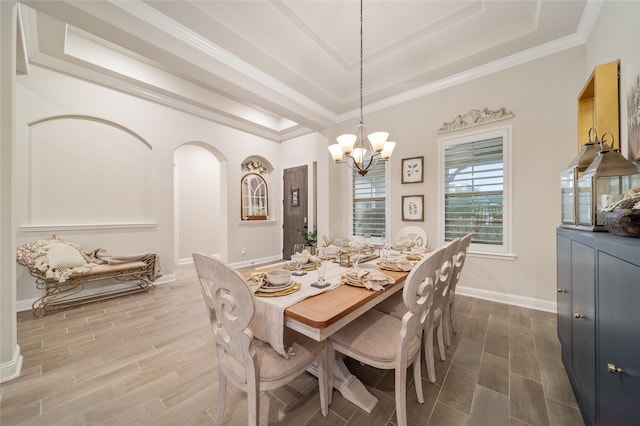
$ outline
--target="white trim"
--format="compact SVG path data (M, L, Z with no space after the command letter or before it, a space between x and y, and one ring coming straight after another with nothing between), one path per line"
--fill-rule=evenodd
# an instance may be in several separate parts
M266 220L239 220L238 222L239 226L251 226L270 225L274 225L278 222L274 219L268 219Z
M250 267L282 260L282 256L269 256L267 257L259 258L238 262L231 263L230 266L234 268L239 268Z
M10 361L0 364L0 383L3 383L19 377L21 370L22 365L23 357L20 353L20 346L16 344L14 351L12 359Z
M40 232L63 231L90 230L121 229L138 229L155 228L158 224L155 222L133 222L129 223L113 223L91 224L79 224L51 225L24 225L19 228L24 232Z
M456 286L456 293L460 295L478 298L527 308L531 309L540 310L553 313L557 313L557 303L554 301L550 301L500 292L461 286Z
M179 258L177 262L177 265L181 266L186 265L191 265L194 263L192 257L187 257L189 258ZM208 255L211 257L213 257L217 259L221 259L221 255L218 253L219 254L214 254Z
M40 298L23 299L16 302L16 312L21 312L31 310L34 302L35 302ZM165 275L152 282L154 286L161 285L176 281L176 277L175 274L171 274Z
M517 259L517 255L510 253L495 253L479 252L475 252L470 249L468 253L468 257L472 257L489 259L513 261Z

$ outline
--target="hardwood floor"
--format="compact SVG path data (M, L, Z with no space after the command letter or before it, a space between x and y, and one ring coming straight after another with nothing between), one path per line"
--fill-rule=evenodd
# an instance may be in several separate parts
M213 425L218 403L217 363L213 338L193 268L181 267L176 270L177 282L158 286L151 294L143 293L55 313L38 320L29 312L18 313L18 340L24 359L21 377L3 384L0 390L0 425L77 425L94 424ZM456 302L458 332L448 350L446 363L436 360L437 383L433 384L423 377L424 404L417 404L413 381L407 390L409 425L583 425L582 420L561 361L554 314L460 296ZM381 371L347 360L347 365L381 401L369 415L335 393L327 418L320 415L317 379L306 373L288 385L261 396L261 420L270 424L295 425L395 425L394 371ZM246 425L246 396L229 384L224 424Z

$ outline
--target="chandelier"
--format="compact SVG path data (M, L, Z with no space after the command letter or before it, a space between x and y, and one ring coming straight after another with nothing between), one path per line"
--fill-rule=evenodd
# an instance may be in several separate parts
M360 120L358 126L357 134L344 134L336 138L338 143L330 145L328 149L335 163L343 163L347 165L362 176L366 175L368 171L380 161L386 161L390 158L396 143L387 140L389 135L388 132L376 132L367 136L368 144L365 138L366 132L363 117L363 0L360 3Z

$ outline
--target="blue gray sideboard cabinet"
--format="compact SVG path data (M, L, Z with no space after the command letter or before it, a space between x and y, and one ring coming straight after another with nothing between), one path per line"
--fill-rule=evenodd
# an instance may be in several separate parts
M559 228L557 232L557 297L558 335L562 348L562 359L586 425L640 425L640 239L620 237L608 233L588 232Z

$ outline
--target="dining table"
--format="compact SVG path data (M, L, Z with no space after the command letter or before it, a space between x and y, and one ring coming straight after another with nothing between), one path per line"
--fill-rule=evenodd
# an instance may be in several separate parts
M317 341L323 341L352 321L402 289L408 272L402 271L378 270L375 259L357 266L358 268L375 270L383 273L390 278L390 283L384 286L383 290L374 291L364 287L346 284L344 277L349 269L327 259L323 262L330 262L326 274L326 279L329 285L326 289L312 289L311 285L317 281L318 275L314 268L307 271L306 275L292 277L300 284L303 291L310 291L307 295L294 293L280 297L255 297L256 315L252 324L260 326L255 338L268 342L283 355L280 339L281 333L272 333L282 326L295 331ZM378 400L347 368L340 354L336 354L334 369L334 388L340 392L343 397L369 413L374 409ZM275 303L284 311L281 325L265 314ZM290 266L286 261L256 269L255 271L262 272ZM317 376L317 369L312 368L308 371ZM244 275L249 278L250 273Z

